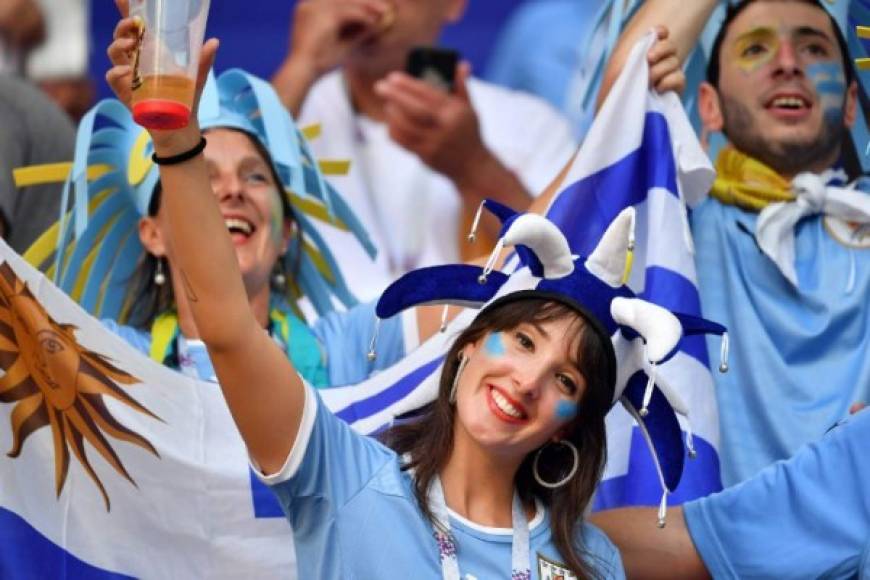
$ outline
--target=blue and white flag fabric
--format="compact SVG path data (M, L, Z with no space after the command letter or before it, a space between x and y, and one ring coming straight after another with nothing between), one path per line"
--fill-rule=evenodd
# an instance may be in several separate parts
M295 560L291 529L271 493L251 474L245 449L217 385L194 380L151 361L106 328L0 241L0 441L0 578L32 579L53 578L295 578Z
M634 47L622 73L602 107L547 214L564 231L575 254L588 255L614 217L627 206L635 206L637 214L636 246L629 286L643 298L677 312L701 315L687 209L702 201L714 179L713 169L698 140L675 93L660 95L648 89L647 52L654 40L650 35ZM721 489L718 456L718 419L706 345L703 337L688 336L682 339L677 355L657 371L674 385L687 405L698 456L686 460L682 481L668 501L674 505ZM596 510L627 505L657 505L659 498L656 470L641 433L625 410L617 405L608 417L608 460L604 478L596 497Z

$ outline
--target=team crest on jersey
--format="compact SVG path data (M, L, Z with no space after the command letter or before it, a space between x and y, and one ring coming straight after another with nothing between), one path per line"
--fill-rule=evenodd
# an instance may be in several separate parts
M831 216L825 216L824 221L825 228L830 235L843 246L861 249L870 248L870 225L852 222L845 220L835 218Z
M538 553L537 555L538 573L539 580L577 580L577 577L567 568L563 564L553 561Z

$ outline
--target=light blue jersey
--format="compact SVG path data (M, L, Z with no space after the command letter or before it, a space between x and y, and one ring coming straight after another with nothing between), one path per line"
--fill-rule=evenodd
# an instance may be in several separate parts
M325 354L330 387L351 384L363 381L372 374L393 364L405 356L406 352L414 348L417 342L417 336L405 337L405 333L416 333L416 326L408 320L415 315L411 312L381 321L378 336L378 357L372 362L366 356L374 330L375 312L375 302L359 305L347 311L330 313L314 322L311 330L321 345ZM185 355L179 363L193 369L200 380L215 381L215 373L202 341L186 341L182 338ZM119 325L111 320L102 320L106 327L143 353L148 355L151 348L151 336L149 332L128 326Z
M282 471L262 479L272 486L294 530L299 577L323 580L374 580L400 578L440 579L442 575L438 549L431 525L421 513L414 495L411 474L400 470L400 460L393 451L371 438L360 435L329 412L313 389L307 385L302 423L296 442ZM511 577L512 530L483 527L450 513L450 525L457 538L459 568L463 578L498 579ZM533 579L571 578L560 565L561 560L551 539L549 517L541 505L530 523L531 574ZM618 551L601 531L589 524L584 524L581 531L591 565L605 578L624 578L624 572Z
M593 32L592 28L603 0L547 0L525 3L512 15L492 52L486 73L486 79L506 87L535 94L545 99L570 118L581 118L578 109L582 107L582 94L572 87L578 70L587 57L584 50L589 45L587 37ZM575 135L582 138L585 128L575 127Z
M803 445L817 440L834 424L845 417L851 403L870 400L870 249L849 248L834 239L819 215L802 220L795 229L795 251L798 288L793 288L769 258L761 253L754 236L758 215L709 199L692 212L692 228L696 246L696 260L703 316L727 326L731 339L730 371L725 374L714 372L721 434L720 455L723 483L727 486L747 479L775 461L789 457ZM718 341L708 343L711 352L718 352Z
M719 493L684 505L684 515L694 544L713 577L719 579L778 578L855 578L863 580L870 578L870 421L870 410L864 410L836 428L816 443L803 447L792 459L774 464L752 479Z

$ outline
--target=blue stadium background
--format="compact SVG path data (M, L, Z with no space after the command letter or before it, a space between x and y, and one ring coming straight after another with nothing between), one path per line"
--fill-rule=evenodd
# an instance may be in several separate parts
M295 1L257 0L212 0L207 31L207 35L219 37L222 43L216 67L218 71L240 66L257 75L267 77L275 70L286 50ZM446 29L442 39L442 44L459 50L479 74L484 71L493 44L506 18L521 4L536 0L470 0L465 16L461 22ZM103 79L109 63L105 53L117 20L117 11L110 0L95 0L92 4L92 40L91 73L98 82L99 98L109 97L110 93Z

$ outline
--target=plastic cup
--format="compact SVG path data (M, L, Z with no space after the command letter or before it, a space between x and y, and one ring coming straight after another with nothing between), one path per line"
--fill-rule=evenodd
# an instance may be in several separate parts
M209 6L209 0L130 0L130 16L138 19L140 27L139 44L134 57L134 67L132 87L132 106L134 120L142 126L151 129L176 129L184 127L188 124L193 104L197 72Z

